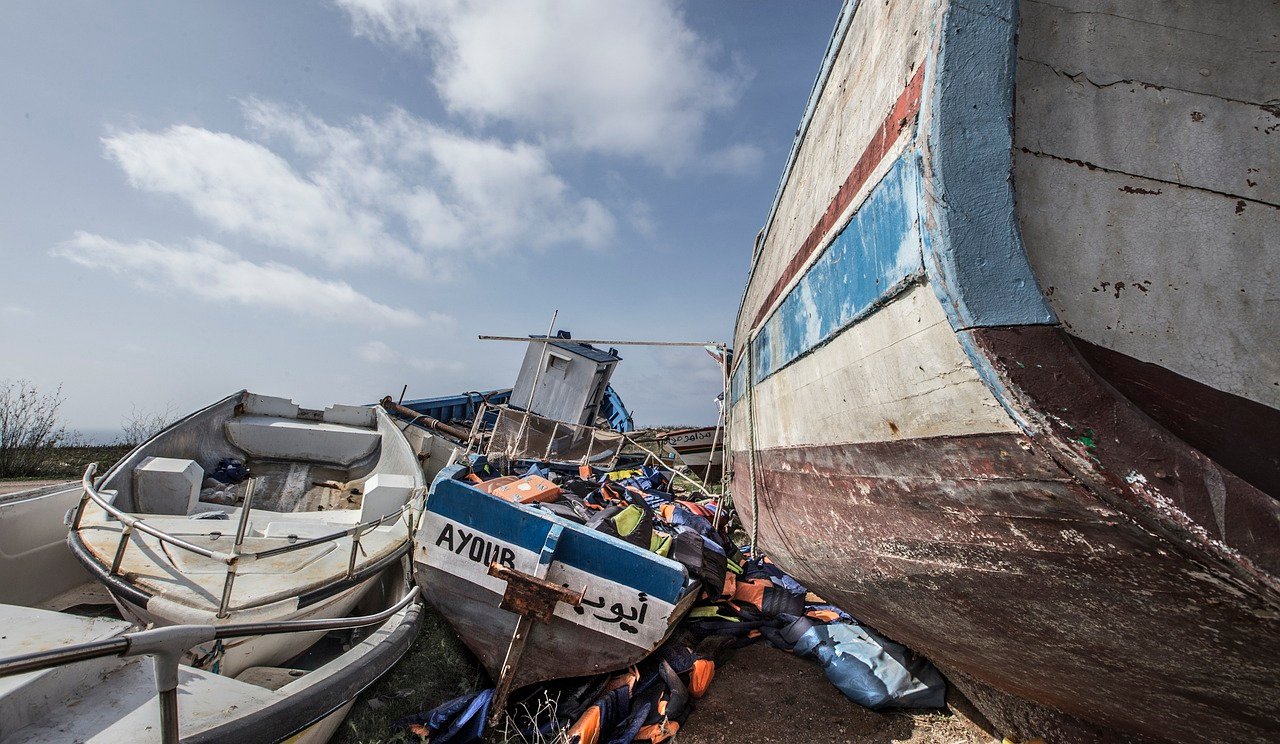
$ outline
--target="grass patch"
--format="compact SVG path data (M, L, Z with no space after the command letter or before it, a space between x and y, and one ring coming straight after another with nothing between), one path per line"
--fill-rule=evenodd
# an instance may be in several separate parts
M409 715L428 711L447 700L492 686L480 665L457 636L444 618L428 604L424 609L424 624L413 645L402 659L383 677L358 698L350 713L331 740L332 744L393 744L417 742L419 738L394 728L395 722Z
M100 473L120 459L133 448L128 445L104 445L102 446L63 446L51 448L43 462L29 471L16 474L3 480L60 479L74 480L82 477L88 465L95 462L99 464Z

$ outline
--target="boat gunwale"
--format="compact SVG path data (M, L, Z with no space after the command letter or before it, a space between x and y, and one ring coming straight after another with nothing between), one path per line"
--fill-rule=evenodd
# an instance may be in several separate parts
M654 561L665 569L678 568L683 577L680 589L674 601L665 599L660 591L638 590L675 605L687 594L693 593L687 567L677 561L632 544L612 535L588 528L583 524L566 519L549 511L506 500L483 491L471 484L453 477L438 478L432 489L442 480L447 480L468 489L469 493L489 499L499 505L511 508L517 512L556 525L560 525L576 536L586 540L603 539L609 546L621 549L641 560ZM455 519L432 509L430 496L424 511L424 521L427 512L443 519ZM597 573L576 565L556 556L552 560L589 573ZM629 586L628 579L600 576L604 579ZM519 546L528 551L534 548ZM479 526L474 529L484 531ZM468 515L474 518L474 512Z

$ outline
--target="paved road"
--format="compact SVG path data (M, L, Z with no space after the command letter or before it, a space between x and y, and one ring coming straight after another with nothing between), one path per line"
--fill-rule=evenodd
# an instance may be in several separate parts
M0 481L0 495L36 488L43 486L64 483L72 482L72 480L66 479L38 479L34 480L6 480Z

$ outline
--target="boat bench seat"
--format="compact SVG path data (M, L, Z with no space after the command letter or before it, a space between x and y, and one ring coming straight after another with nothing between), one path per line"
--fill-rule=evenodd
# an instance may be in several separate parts
M305 513L305 518L290 518L293 514L254 509L251 514L246 529L246 535L268 537L286 537L290 535L305 539L328 535L342 530L359 522L360 511L353 509ZM237 508L228 512L228 520L212 520L170 517L158 517L146 516L145 520L148 525L176 537L198 536L218 532L228 536L235 535L241 510Z
M121 663L117 657L106 657L8 677L0 678L0 740L8 741L17 730L50 714L66 715L65 701ZM6 630L0 637L0 657L57 649L68 645L108 639L129 630L130 623L109 618L90 618L50 611L10 605L0 605L0 623Z
M227 438L251 457L302 460L327 463L348 467L372 454L380 442L381 434L375 430L340 424L304 421L265 416L240 416L226 423Z
M304 540L327 536L343 529L349 525L336 524L316 521L293 520L295 521L274 521L268 522L262 532L262 536L270 538L293 537ZM354 510L349 510L354 514Z

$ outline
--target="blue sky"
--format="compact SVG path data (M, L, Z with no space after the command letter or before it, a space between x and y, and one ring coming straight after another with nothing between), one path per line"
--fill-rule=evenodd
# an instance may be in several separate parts
M68 424L87 431L117 428L133 409L189 411L240 388L288 396L305 405L370 401L408 385L413 397L511 385L523 349L474 339L477 334L541 333L557 307L561 326L581 337L728 340L755 236L762 224L840 3L836 2L577 2L338 0L334 2L13 3L0 10L0 381L27 378L46 390L62 384ZM702 351L625 349L614 384L643 425L713 421L719 371Z

